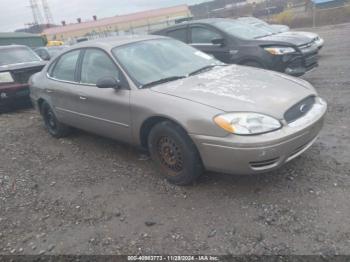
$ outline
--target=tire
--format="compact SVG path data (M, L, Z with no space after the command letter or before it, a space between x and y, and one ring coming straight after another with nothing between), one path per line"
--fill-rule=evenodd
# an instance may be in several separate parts
M44 122L45 126L50 134L54 137L57 138L61 138L66 136L70 133L71 129L66 125L59 122L56 117L52 109L48 103L47 102L43 102L41 106L41 112Z
M258 62L254 61L246 61L242 63L242 65L247 66L259 68L263 69L265 67L263 66Z
M173 184L182 186L192 184L203 172L203 166L198 151L190 138L182 128L175 124L169 121L164 121L154 126L151 131L148 138L148 146L152 159L168 181Z

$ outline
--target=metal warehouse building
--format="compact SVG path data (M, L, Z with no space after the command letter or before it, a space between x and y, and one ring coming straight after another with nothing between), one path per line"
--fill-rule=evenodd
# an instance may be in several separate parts
M184 19L192 16L188 6L186 5L180 5L178 6L147 11L130 14L100 19L95 18L92 21L82 22L80 18L77 19L78 22L74 24L67 24L63 21L62 26L45 29L43 33L47 38L49 40L62 40L64 41L76 39L81 37L96 38L94 37L109 36L131 34L142 34L168 26Z

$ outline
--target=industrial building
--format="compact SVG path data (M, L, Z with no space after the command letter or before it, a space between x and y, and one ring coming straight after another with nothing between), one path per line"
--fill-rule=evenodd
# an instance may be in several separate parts
M79 18L77 18L77 23L67 25L65 21L62 21L62 26L49 28L45 29L43 33L47 38L49 40L60 40L64 41L75 40L82 37L94 38L96 37L120 35L131 34L142 34L165 27L192 16L189 8L186 4L172 7L146 11L100 19L95 16L94 15L93 20L84 22Z

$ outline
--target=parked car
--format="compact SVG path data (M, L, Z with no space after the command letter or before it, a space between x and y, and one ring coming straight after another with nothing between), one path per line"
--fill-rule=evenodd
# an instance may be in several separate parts
M282 5L279 5L275 6L271 6L260 9L257 9L253 11L253 15L258 17L267 16L275 14L279 14L279 13L283 12L284 8Z
M288 26L284 25L279 25L269 24L264 21L254 17L242 17L238 18L239 21L247 23L262 29L272 34L278 34L286 36L304 36L309 38L310 40L315 42L319 50L323 47L324 43L324 39L321 38L318 34L310 32L298 31L289 31L290 29Z
M213 18L214 19L199 20L174 26L158 31L152 34L169 36L190 44L200 50L209 54L226 63L231 63L257 67L286 73L295 76L299 76L314 68L318 65L318 49L315 43L305 36L295 36L273 35L264 30L240 21L231 19L227 19Z
M48 61L52 58L56 56L68 47L69 46L51 46L49 47L42 47L34 49L34 50L39 57L40 55L40 58L46 61Z
M250 174L270 171L297 157L313 144L322 126L327 105L308 82L276 72L235 65L227 65L192 47L174 39L158 36L134 36L90 41L76 45L63 53L30 79L32 102L41 113L48 132L55 137L61 137L69 134L70 126L82 129L148 149L154 161L168 180L179 185L189 184L202 174L203 169L236 174Z
M44 67L45 63L29 48L25 46L15 45L9 46L0 46L0 112L7 111L19 106L30 105L28 80L31 75L40 71Z

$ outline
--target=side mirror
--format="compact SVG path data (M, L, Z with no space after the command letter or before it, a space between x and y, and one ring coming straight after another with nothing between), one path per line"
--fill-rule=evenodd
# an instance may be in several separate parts
M49 54L42 54L41 58L45 61L49 61L51 58Z
M221 38L217 38L219 39L214 39L212 40L212 44L222 46L226 45L225 44L225 39Z
M119 89L121 88L121 84L120 80L117 79L113 77L109 76L101 78L97 81L96 86L99 88L112 88Z

